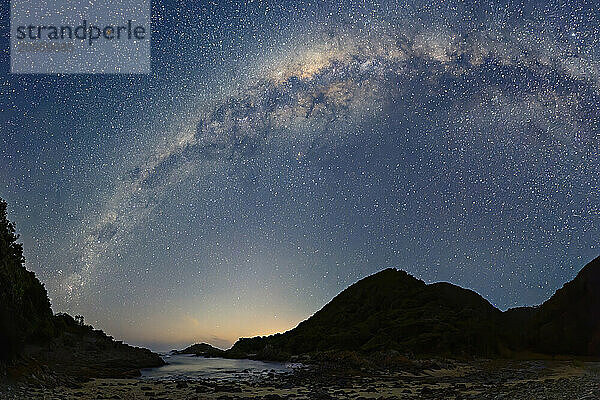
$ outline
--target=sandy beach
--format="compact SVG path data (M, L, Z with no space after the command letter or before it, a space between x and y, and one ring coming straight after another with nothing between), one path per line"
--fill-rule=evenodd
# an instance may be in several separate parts
M3 399L43 399L47 400L106 399L157 400L161 399L184 400L205 399L234 400L259 398L267 400L288 399L496 399L583 399L590 400L600 398L600 364L565 361L487 361L483 360L467 363L450 363L442 368L422 371L418 373L405 371L390 373L349 374L310 369L282 375L272 375L256 381L237 381L206 379L198 380L99 379L95 379L73 387L60 386L53 388L12 387L0 394Z

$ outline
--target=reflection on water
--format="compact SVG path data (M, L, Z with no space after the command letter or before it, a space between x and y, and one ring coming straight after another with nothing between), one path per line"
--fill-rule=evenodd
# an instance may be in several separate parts
M275 374L289 372L294 368L300 367L298 364L271 362L266 362L250 360L238 360L218 358L207 358L190 355L167 355L162 358L170 364L161 367L142 370L142 378L147 379L171 379L178 380L203 379L232 380L251 380L266 376L271 373Z

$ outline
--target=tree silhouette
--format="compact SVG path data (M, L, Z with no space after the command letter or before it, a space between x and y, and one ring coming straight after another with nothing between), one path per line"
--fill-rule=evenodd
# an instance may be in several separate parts
M80 326L84 326L84 317L81 315L76 315L74 319L75 319L76 324Z
M40 339L50 334L52 330L52 312L45 288L36 277L34 273L25 269L22 245L17 242L19 236L16 232L15 225L7 219L7 203L0 197L0 359L6 360L15 356L26 341Z

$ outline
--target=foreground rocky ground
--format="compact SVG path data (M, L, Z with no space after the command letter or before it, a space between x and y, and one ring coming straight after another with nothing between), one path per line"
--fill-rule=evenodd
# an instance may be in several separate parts
M96 379L85 383L51 388L16 386L6 386L0 389L0 399L136 399L145 400L172 399L176 400L211 399L227 400L261 398L266 400L289 399L483 399L600 399L600 364L565 361L499 361L495 360L466 363L446 362L431 363L430 368L417 371L354 373L342 372L338 369L314 368L283 375L270 374L257 381L218 381L214 380L160 381L137 379Z

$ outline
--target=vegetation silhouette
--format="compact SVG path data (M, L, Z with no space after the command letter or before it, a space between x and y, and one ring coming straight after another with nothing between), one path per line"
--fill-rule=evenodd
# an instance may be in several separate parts
M327 352L337 352L346 356L349 351L361 356L393 352L410 356L468 358L477 356L531 358L562 355L572 357L600 358L600 257L587 264L573 281L566 284L541 306L516 308L501 312L476 292L447 283L426 284L403 271L387 269L361 280L344 290L319 311L290 331L274 335L240 339L224 353L226 357L272 360L287 360L303 355L311 359L320 358Z
M11 360L22 350L25 343L47 339L54 334L52 319L53 315L44 286L31 271L27 271L24 265L23 249L21 244L17 242L19 236L16 232L15 225L7 219L7 203L0 198L0 360Z
M138 375L140 368L164 365L164 361L156 354L148 350L127 345L84 323L84 316L78 315L74 318L64 312L54 315L44 286L31 271L27 271L24 264L23 247L18 241L19 237L13 223L8 220L6 202L0 198L0 379L34 379L38 382L53 383L63 382L73 378L84 379L92 377L117 377Z

